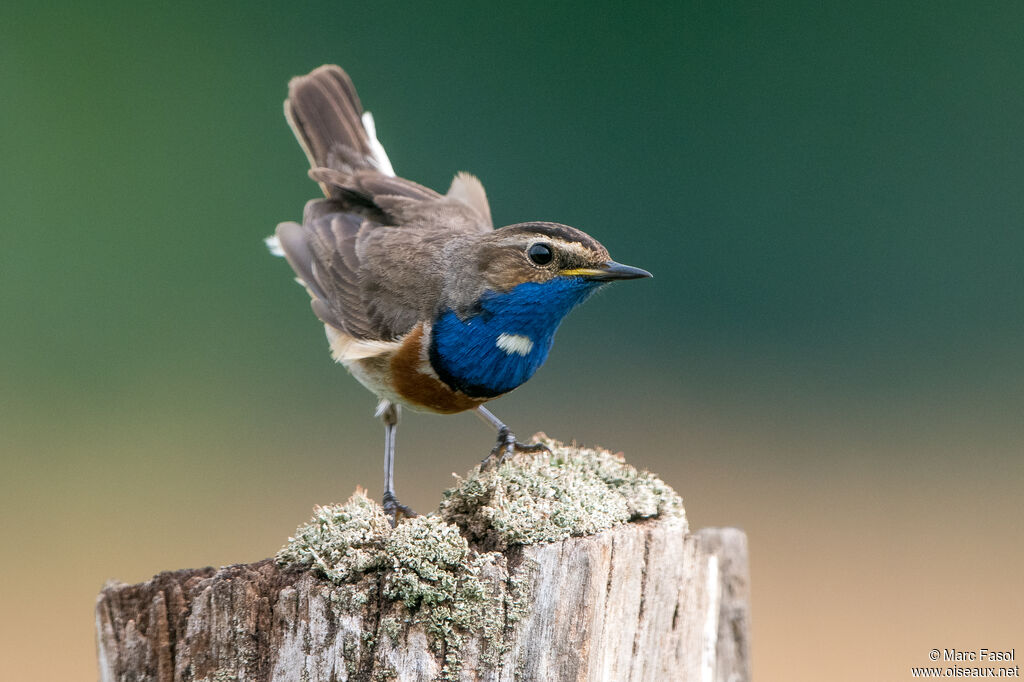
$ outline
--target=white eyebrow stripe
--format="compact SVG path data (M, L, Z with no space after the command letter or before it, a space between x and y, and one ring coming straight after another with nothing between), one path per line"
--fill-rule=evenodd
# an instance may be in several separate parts
M532 351L534 344L530 337L524 335L503 333L496 339L496 346L508 354L518 354L524 356L528 355Z
M514 246L523 248L524 250L537 243L545 243L549 244L557 251L570 253L582 259L589 260L594 257L595 252L582 244L544 235L530 235L528 239L524 239L522 235L517 234L508 237L498 242L502 246Z

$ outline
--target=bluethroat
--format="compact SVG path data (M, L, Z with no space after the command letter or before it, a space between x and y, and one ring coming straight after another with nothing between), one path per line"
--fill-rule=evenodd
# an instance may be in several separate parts
M310 175L326 196L306 203L302 223L282 222L267 242L272 252L285 257L310 295L313 312L324 324L332 356L380 400L376 413L385 424L385 476L383 505L392 517L415 514L396 499L393 481L396 429L401 404L416 410L447 414L473 410L498 431L498 440L488 459L498 463L510 452L537 448L519 443L509 428L482 405L525 383L545 361L562 318L598 288L612 281L652 276L647 271L613 262L604 246L583 231L552 222L527 222L494 229L485 190L477 177L459 172L445 195L397 176L376 135L373 117L363 109L349 76L338 66L325 65L290 81L284 113L311 165Z

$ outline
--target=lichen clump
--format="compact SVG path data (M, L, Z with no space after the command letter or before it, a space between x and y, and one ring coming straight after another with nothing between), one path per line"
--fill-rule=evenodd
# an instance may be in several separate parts
M567 446L538 434L534 439L547 445L551 453L518 454L508 458L496 470L472 473L465 478L458 478L457 486L445 492L440 508L441 516L462 528L472 541L487 549L502 550L510 546L554 542L568 537L594 534L625 522L654 517L674 518L685 525L685 514L680 496L657 476L628 465L622 456L605 450Z
M399 525L389 537L385 549L391 569L386 578L384 593L389 599L402 601L411 611L423 604L439 604L454 598L459 589L460 573L470 558L470 550L467 542L456 527L435 516L415 518Z
M473 472L445 493L438 514L403 520L394 528L380 506L359 489L345 504L316 507L312 520L300 526L275 558L280 565L305 566L338 585L337 603L343 608L362 608L371 592L381 595L396 608L383 617L378 636L395 639L401 623L423 625L436 653L443 656L442 679L457 679L461 665L459 652L468 637L482 637L484 660L496 660L503 650L503 632L526 616L537 562L517 559L513 568L503 551L511 546L553 542L569 537L596 533L629 521L654 517L670 518L687 527L681 498L659 478L628 465L621 456L602 450L566 446L539 435L550 453L513 455L496 468Z
M315 507L312 520L298 527L295 534L275 557L279 564L306 565L337 584L353 581L363 573L385 565L385 543L392 530L389 519L380 506L368 498L364 490L358 489L345 504Z
M301 526L276 556L278 564L306 566L343 588L379 571L381 592L387 600L404 604L408 622L421 624L432 639L435 651L445 657L441 677L447 679L457 675L459 668L458 653L468 632L481 636L491 650L497 647L504 624L502 599L498 590L487 584L505 571L504 557L496 553L479 553L472 550L458 527L437 516L421 516L403 521L393 528L380 506L366 496L365 491L358 490L346 503L315 508L313 519ZM382 620L382 635L395 638L398 624L392 616ZM356 600L346 599L351 606L359 606Z

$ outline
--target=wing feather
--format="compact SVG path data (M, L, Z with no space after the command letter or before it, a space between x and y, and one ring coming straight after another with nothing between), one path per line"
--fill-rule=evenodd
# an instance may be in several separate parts
M444 251L454 242L494 230L484 187L473 175L458 173L446 195L396 175L377 138L372 117L365 112L349 76L337 66L326 65L291 81L284 113L311 164L310 177L319 183L327 198L307 202L302 223L282 223L267 244L281 250L310 294L312 311L326 324L335 359L348 360L378 355L393 348L397 340L419 322L433 315L446 275Z
M310 293L313 311L323 322L356 339L363 340L383 340L369 320L360 289L359 262L355 249L358 232L364 225L365 218L356 214L334 213L320 216L305 224L283 223L277 227L276 235L287 260Z

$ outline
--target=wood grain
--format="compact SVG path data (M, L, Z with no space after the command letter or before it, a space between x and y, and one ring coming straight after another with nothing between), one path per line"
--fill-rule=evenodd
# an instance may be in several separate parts
M481 573L500 628L459 633L457 651L403 603L384 600L380 590L385 571L371 572L352 585L337 585L304 570L282 568L269 559L253 564L162 573L142 585L108 584L99 595L96 611L100 677L105 682L254 682L372 680L425 681L439 679L503 681L526 680L741 682L749 679L749 584L745 535L736 529L706 529L687 535L684 524L666 518L625 524L597 534L543 545L510 547Z

